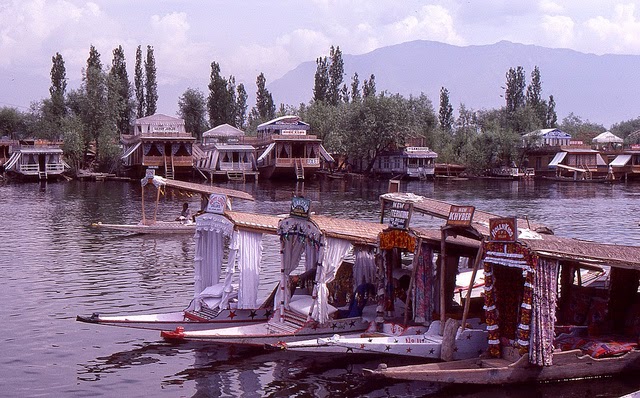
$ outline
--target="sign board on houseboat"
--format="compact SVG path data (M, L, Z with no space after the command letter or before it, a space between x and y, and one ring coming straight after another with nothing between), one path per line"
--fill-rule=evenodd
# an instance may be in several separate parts
M308 219L310 212L310 200L302 197L293 197L291 202L290 215L293 216Z
M219 194L213 193L209 197L206 209L206 212L210 213L219 214L223 214L226 209L227 200L227 196L223 194Z
M449 213L447 220L446 225L451 226L459 226L463 227L470 226L472 221L475 208L474 206L461 206L451 205Z
M490 227L489 236L489 241L494 242L516 242L518 234L517 227L517 219L514 217L506 217L504 218L493 218L489 220L489 229Z
M389 227L397 229L407 229L410 221L413 210L413 204L394 201L390 203L389 216Z

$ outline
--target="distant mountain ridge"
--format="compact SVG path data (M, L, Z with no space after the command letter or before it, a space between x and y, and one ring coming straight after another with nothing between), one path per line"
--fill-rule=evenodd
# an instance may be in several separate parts
M541 74L543 99L554 95L559 122L571 112L585 120L603 124L607 129L612 124L640 117L640 55L601 55L589 54L567 49L557 49L501 41L490 45L456 46L430 41L414 41L381 48L362 55L343 54L345 70L345 82L349 87L354 73L358 73L361 84L373 73L378 93L384 90L405 96L425 94L432 100L434 111L438 112L440 88L444 86L449 90L451 103L456 117L460 103L475 110L499 108L504 105L503 96L507 70L512 67L520 66L524 68L528 85L533 67L538 66ZM267 86L276 103L283 103L297 106L301 103L308 103L312 97L316 61L309 61L302 64Z

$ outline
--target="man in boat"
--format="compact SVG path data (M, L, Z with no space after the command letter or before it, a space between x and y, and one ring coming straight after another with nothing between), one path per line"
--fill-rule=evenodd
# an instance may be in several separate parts
M188 222L189 220L190 211L189 209L189 205L186 201L184 204L183 202L183 206L181 214L177 219L176 217L176 221L180 221L184 223Z

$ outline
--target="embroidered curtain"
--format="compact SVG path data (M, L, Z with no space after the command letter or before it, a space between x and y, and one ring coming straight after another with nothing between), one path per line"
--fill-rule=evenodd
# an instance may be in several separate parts
M327 284L334 280L336 273L338 269L351 247L351 243L345 240L333 238L326 238L326 247L323 260L322 265L318 265L318 275L316 275L317 305L313 306L311 317L321 323L327 322L329 318L328 310L329 302L328 304L329 293Z
M423 242L418 254L414 257L413 266L415 270L414 275L413 308L415 322L420 323L430 322L434 308L433 291L433 287L435 282L434 275L433 253L431 247Z
M529 350L529 359L530 363L541 366L552 366L554 331L556 318L555 313L557 296L558 260L539 258L534 282L533 297L533 308L531 328L531 346Z
M177 143L172 143L171 146L171 155L174 156L175 156L179 149L181 144Z

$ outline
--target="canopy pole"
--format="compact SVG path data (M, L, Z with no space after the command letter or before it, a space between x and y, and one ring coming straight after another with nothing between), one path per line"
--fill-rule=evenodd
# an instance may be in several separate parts
M156 204L154 212L154 223L156 222L157 218L157 214L159 203L160 193L161 187L158 187L157 190Z
M405 310L404 319L404 325L408 324L409 304L410 302L413 307L414 303L413 296L413 292L415 284L415 280L417 273L417 266L416 261L414 261L413 268L411 274L410 284L406 296ZM421 254L422 248L422 238L419 238L418 243L418 248L417 252L414 257L414 259L418 259Z
M144 185L142 185L141 190L142 196L141 194L142 212L142 222L145 226L146 224L145 207L144 198L145 188L144 190Z
M441 231L441 239L440 266L440 328L440 335L443 335L445 326L446 316L445 311L446 313L445 280L446 258L446 243L447 231L443 228Z
M470 304L471 294L475 280L479 265L482 259L484 238L480 242L478 250L474 263L472 274L468 288L463 312L462 323L461 327L463 332L465 330Z

